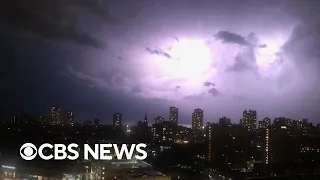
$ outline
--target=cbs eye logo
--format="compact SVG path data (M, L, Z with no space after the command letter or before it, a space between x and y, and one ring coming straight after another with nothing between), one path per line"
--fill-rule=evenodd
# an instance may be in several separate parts
M20 156L25 160L32 160L36 157L37 153L37 149L35 145L31 143L26 143L22 145L20 149Z

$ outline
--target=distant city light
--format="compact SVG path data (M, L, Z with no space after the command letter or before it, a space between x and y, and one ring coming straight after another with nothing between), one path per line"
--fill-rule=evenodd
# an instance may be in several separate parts
M15 167L14 166L10 166L2 165L2 168L9 169L15 169Z

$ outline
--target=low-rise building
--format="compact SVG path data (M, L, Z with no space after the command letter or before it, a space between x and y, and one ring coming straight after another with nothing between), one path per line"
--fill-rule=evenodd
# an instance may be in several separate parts
M55 172L55 170L51 170L35 168L27 167L18 167L6 165L1 165L0 170L0 179L11 180L23 179L34 180L59 180L63 179L63 175L64 174Z
M171 176L167 176L160 172L153 169L153 167L149 164L143 161L135 160L116 160L112 161L97 161L93 163L92 168L92 173L95 177L103 179L103 180L116 179L137 180L152 180L171 180Z

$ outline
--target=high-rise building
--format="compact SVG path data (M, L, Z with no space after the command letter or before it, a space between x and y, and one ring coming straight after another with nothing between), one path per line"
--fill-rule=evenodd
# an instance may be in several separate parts
M171 145L174 141L174 131L175 125L173 122L169 121L161 121L152 125L153 142L157 144L162 143L160 144Z
M204 114L203 110L198 108L197 110L196 108L192 114L192 129L195 130L202 130L203 126L203 120Z
M138 120L137 125L135 128L135 139L139 142L145 143L149 143L152 137L150 136L152 136L151 131L153 129L149 128L149 127L147 122L141 121L139 121Z
M158 124L164 122L164 117L160 116L158 116L154 118L154 124Z
M267 117L265 118L261 121L259 121L259 129L265 129L271 126L271 119Z
M248 152L248 147L250 142L249 140L248 131L244 127L239 125L235 125L223 126L215 124L209 124L207 134L208 139L207 154L207 160L212 162L213 165L222 169L227 168L225 169L239 170L247 166Z
M268 163L277 162L286 163L290 163L292 162L301 160L301 148L303 147L302 143L303 135L302 133L293 128L287 128L286 126L280 125L282 126L275 126L269 130L269 134L268 151Z
M191 128L186 127L182 126L178 126L175 134L175 143L181 144L184 143L189 143L191 134Z
M193 113L192 114L192 129L193 135L192 140L194 143L198 143L203 142L204 139L205 141L203 125L203 121L204 113L202 109L195 109Z
M113 127L116 128L123 126L122 125L122 113L121 115L118 111L118 113L115 113L113 116Z
M308 124L308 120L306 119L302 119L304 120L293 120L292 123L292 127L299 130L305 134L307 131Z
M56 124L60 123L60 108L56 106L53 106L51 109L51 117L52 123Z
M256 128L257 115L257 111L249 109L247 109L243 111L243 116L242 125L247 128L248 131L254 131Z
M270 129L266 128L265 133L265 163L268 164L269 162L269 139L270 133L269 135L269 130Z
M263 162L266 164L270 163L269 162L270 142L270 133L272 132L272 128L270 126L266 126L266 128L260 126L255 133L254 143L252 143L256 145L256 152L254 156L255 161L258 161ZM260 122L262 122L261 120Z
M264 160L265 164L268 164L269 162L269 149L270 139L270 135L271 119L267 117L260 121L259 122L259 131L261 135L262 136L259 136L261 139L262 144L261 144L262 149L261 149L264 155Z
M62 119L63 123L72 125L74 122L74 113L72 111L68 110L67 110L63 112L63 116Z
M142 122L147 123L148 123L148 121L147 112L145 115L144 121Z
M170 121L177 125L178 125L178 108L176 107L170 107L169 118Z

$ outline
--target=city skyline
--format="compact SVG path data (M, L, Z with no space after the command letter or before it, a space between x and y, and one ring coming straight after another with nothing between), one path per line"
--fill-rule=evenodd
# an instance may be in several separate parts
M2 40L0 47L0 55L3 60L0 66L0 94L1 100L0 117L8 117L15 114L26 114L35 115L48 113L48 108L57 103L61 108L72 109L75 113L75 118L88 119L99 117L104 124L116 111L124 114L123 121L138 121L146 113L153 117L159 115L168 118L168 107L173 106L178 107L180 123L190 123L190 113L195 108L204 108L206 121L217 120L224 115L236 121L241 118L243 109L255 109L258 113L258 120L267 117L274 118L283 116L298 119L306 118L315 123L320 122L320 79L320 54L313 50L320 48L320 38L317 32L320 28L317 15L319 2L315 1L286 0L274 2L247 0L247 3L232 0L228 3L224 1L191 1L177 0L174 4L170 1L144 0L137 2L128 0L107 2L103 1L59 1L49 0L45 2L32 0L24 5L6 2L0 15L1 23L0 36Z
M139 122L145 122L149 125L160 123L165 121L191 128L200 130L204 127L206 123L230 124L241 124L245 127L250 131L256 128L261 127L265 127L269 124L275 120L284 118L293 120L297 120L301 121L306 120L311 123L308 118L296 118L281 116L274 117L266 116L262 118L257 118L259 113L253 109L244 109L242 112L242 116L238 119L232 119L225 115L212 120L207 120L211 118L205 118L205 111L200 108L195 108L190 114L189 120L182 121L181 124L179 118L173 120L172 116L176 115L180 112L178 107L170 106L168 110L168 118L166 118L166 115L160 114L154 115L156 116L151 116L146 113L140 119L128 121L125 119L123 119L123 113L120 112L112 113L112 116L106 119L102 119L98 117L94 117L86 119L79 119L75 118L75 112L69 109L63 109L56 105L51 107L49 114L45 115L45 114L33 116L26 114L16 114L11 116L10 119L15 118L19 116L26 116L32 118L42 119L46 119L51 121L56 124L61 123L67 123L67 124L76 122L79 123L90 121L94 124L97 119L101 124L111 124L115 127L129 125L134 125ZM174 113L172 114L173 109Z
M126 180L191 180L320 179L320 0L265 0L25 0L1 0L0 8L0 179L11 179Z

